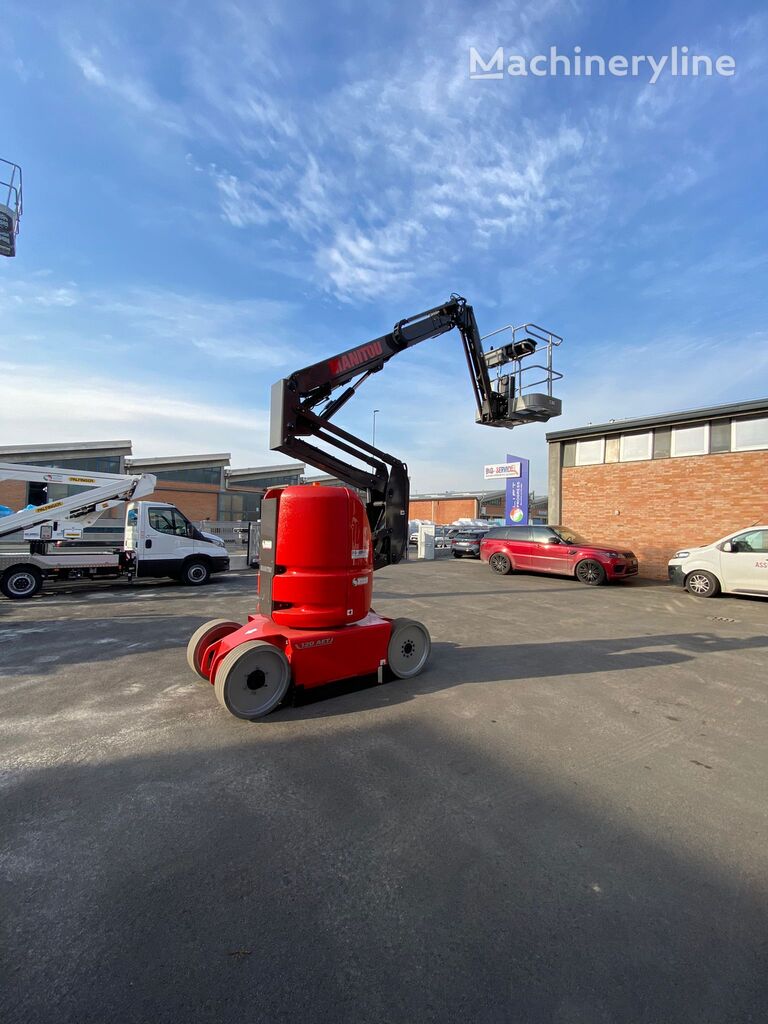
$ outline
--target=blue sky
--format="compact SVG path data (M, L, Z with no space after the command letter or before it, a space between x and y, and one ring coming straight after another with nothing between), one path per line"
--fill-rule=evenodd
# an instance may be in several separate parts
M268 386L297 367L374 337L458 290L474 304L482 332L531 319L566 336L559 357L564 414L550 428L765 396L768 392L768 212L766 197L768 11L763 3L666 2L403 3L81 2L8 5L0 39L1 155L23 165L26 204L16 259L0 261L0 444L132 437L138 456L231 450L235 466L282 461L267 449ZM545 486L545 426L504 432L474 426L471 392L457 338L449 335L397 357L344 411L339 422L367 437L373 408L378 408L377 442L409 462L414 490L482 488L482 464L503 460L507 451L530 457L537 491ZM558 77L469 81L469 47L532 56L555 46L566 55L576 46L596 55L666 54L675 45L737 61L733 77Z

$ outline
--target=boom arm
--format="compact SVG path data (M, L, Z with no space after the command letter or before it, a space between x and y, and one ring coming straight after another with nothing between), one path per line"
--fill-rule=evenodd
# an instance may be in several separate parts
M454 295L444 304L397 323L389 334L307 367L272 385L271 401L270 448L294 457L368 493L367 512L374 541L374 569L401 561L407 545L407 514L409 483L406 464L336 426L330 420L356 392L360 385L395 355L419 343L458 328L461 337L477 407L476 421L484 425L509 427L536 419L548 419L552 412L515 409L513 377L501 378L506 381L506 392L492 388L485 354L472 307L460 296ZM529 339L494 351L491 366L520 360L535 350L535 343ZM338 454L317 447L304 438L313 437L331 446ZM369 470L348 463L342 456L351 456L371 466ZM346 388L333 398L333 393L346 384Z
M89 490L0 518L0 537L24 529L26 539L37 539L30 532L45 524L56 523L59 532L70 523L76 522L79 527L90 526L106 510L117 505L152 493L156 485L156 477L151 474L126 475L82 472L74 474L55 467L46 467L0 462L0 479L81 486L87 486Z

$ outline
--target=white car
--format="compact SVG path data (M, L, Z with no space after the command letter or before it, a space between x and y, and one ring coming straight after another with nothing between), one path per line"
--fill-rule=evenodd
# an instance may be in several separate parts
M713 597L721 592L726 593L768 596L768 525L756 525L734 534L732 533L709 545L677 551L668 564L668 575L672 582L683 586L692 594L702 597Z

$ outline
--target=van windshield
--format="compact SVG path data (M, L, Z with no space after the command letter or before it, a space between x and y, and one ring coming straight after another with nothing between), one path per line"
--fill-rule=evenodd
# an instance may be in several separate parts
M584 545L589 543L581 535L567 527L561 526L553 527L555 533L564 541L569 544Z

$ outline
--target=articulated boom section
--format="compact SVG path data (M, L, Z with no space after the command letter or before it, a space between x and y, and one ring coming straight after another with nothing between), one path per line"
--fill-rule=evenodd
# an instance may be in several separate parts
M0 518L0 537L23 529L26 540L48 539L53 540L64 538L74 526L79 531L95 522L107 509L152 493L156 486L156 477L151 474L121 475L117 474L92 474L85 472L73 474L56 467L46 467L0 462L0 480L11 480L61 485L88 489L81 492Z
M401 561L406 549L409 482L406 464L336 426L331 419L354 395L359 387L396 354L419 343L457 329L460 334L476 403L476 422L484 425L510 428L532 422L543 422L561 413L561 402L552 396L552 382L562 376L552 368L552 351L563 339L530 323L519 328L506 327L492 333L511 332L509 342L485 353L472 307L461 297L453 294L447 303L398 322L390 333L300 370L273 385L271 399L270 447L314 466L368 494L367 511L374 543L374 569ZM305 438L313 438L330 447L333 451L318 447ZM529 359L544 352L544 362L530 363ZM532 387L544 385L546 392L533 392ZM349 464L348 456L365 465ZM497 371L492 382L489 370Z

